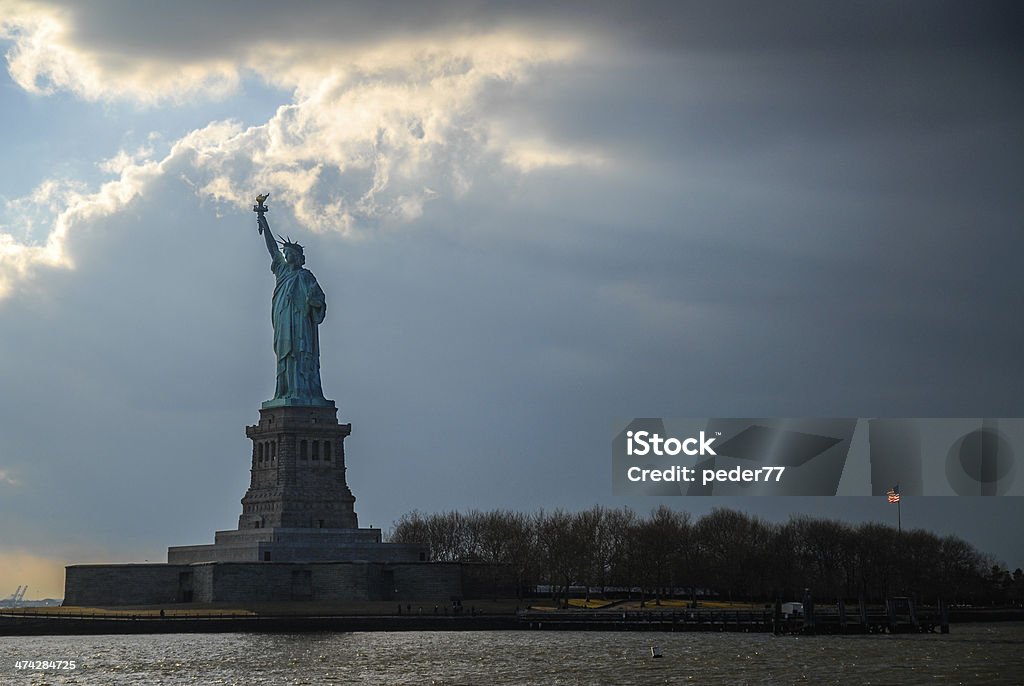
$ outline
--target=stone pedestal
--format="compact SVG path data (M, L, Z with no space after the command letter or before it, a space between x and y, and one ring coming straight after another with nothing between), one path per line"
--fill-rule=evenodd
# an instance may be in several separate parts
M292 562L361 561L378 563L427 562L430 550L425 545L383 543L381 529L359 528L354 506L355 499L346 481L344 440L351 432L351 425L338 423L334 403L328 400L326 405L298 405L272 401L263 404L258 424L246 427L246 434L253 442L250 486L241 501L242 509L237 530L216 531L214 544L169 547L168 564L192 564L210 562Z
M73 565L66 568L65 600L68 604L106 605L297 600L376 600L444 598L462 596L462 565L432 565L426 544L383 543L381 529L358 527L353 495L346 482L344 439L351 434L351 424L338 424L335 404L301 405L272 401L261 407L259 423L246 427L246 434L253 442L250 486L241 501L242 509L237 530L216 531L214 544L169 547L167 564L123 565Z
M250 486L242 501L242 512L239 518L239 530L266 528L309 528L358 529L357 515L354 510L355 499L346 482L344 440L351 432L351 424L339 424L336 417L337 409L333 406L280 406L261 409L259 423L246 427L246 434L253 442Z

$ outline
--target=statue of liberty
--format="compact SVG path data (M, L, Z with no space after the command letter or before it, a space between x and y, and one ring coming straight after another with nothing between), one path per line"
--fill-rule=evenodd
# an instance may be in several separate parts
M318 325L323 322L326 312L325 296L314 275L303 267L305 260L302 246L289 240L277 242L264 215L270 210L263 204L269 195L258 195L253 210L257 213L259 231L263 236L272 261L271 270L276 279L272 302L273 346L277 362L276 388L274 398L263 403L264 408L289 405L333 406L333 402L323 397L320 374Z

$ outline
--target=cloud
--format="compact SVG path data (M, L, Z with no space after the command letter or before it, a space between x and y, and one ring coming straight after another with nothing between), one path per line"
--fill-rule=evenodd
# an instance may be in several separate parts
M125 163L117 179L102 184L97 191L90 193L82 190L82 184L64 180L46 180L28 195L5 203L6 222L0 225L0 297L8 296L14 284L33 275L41 267L73 269L75 263L67 248L68 236L74 227L117 211L137 196L160 169L160 165L148 161L140 163Z
M6 220L0 230L0 298L39 267L73 268L66 237L83 218L115 212L140 194L155 175L172 173L186 180L200 197L235 208L245 208L256 191L270 191L306 229L348 235L377 226L414 222L437 195L461 195L479 172L507 167L523 174L546 167L603 164L599 151L561 148L537 132L510 133L480 104L485 91L497 82L515 87L541 65L570 60L581 51L578 41L500 29L454 37L436 32L355 44L319 39L314 44L262 35L257 49L229 42L221 51L192 58L178 54L147 54L142 47L100 50L74 22L86 16L36 3L9 3L1 35L13 43L7 55L11 77L26 91L43 94L66 89L87 100L129 100L148 107L195 97L220 97L231 94L249 72L288 92L287 99L265 123L244 127L236 121L216 121L183 135L160 160L150 147L124 151L99 164L100 170L118 177L91 193L73 181L45 180L28 196L6 203Z
M25 90L42 95L67 90L87 100L130 100L146 106L184 102L200 97L223 98L235 92L249 73L287 90L298 89L307 93L320 89L324 80L334 83L387 74L433 79L446 74L458 77L468 71L516 79L525 64L564 58L577 50L579 40L532 28L459 25L456 30L439 25L438 18L417 25L410 22L415 12L404 11L400 31L385 15L352 22L352 9L303 7L227 8L196 7L192 12L181 5L168 17L150 7L139 13L124 7L95 7L90 10L50 3L6 1L0 23L0 38L13 41L7 55L10 76ZM193 25L199 15L203 27Z
M510 139L494 146L503 150L502 158L505 163L525 173L547 167L600 167L606 164L606 158L598 152L554 146L539 140L524 140L518 141Z
M76 43L72 12L44 3L20 2L4 2L0 29L0 38L12 40L14 44L6 54L10 76L14 81L28 92L39 94L51 94L59 90L69 90L88 100L95 100L128 97L150 104L167 99L182 101L197 94L210 95L227 94L237 86L239 77L236 66L219 61L187 64L172 64L165 60L135 60L128 55L100 52Z
M0 484L6 484L10 486L20 486L20 481L16 480L7 470L0 469Z
M942 6L924 22L921 10L787 6L761 11L683 4L596 8L595 3L269 3L15 3L0 1L5 44L23 108L5 108L12 143L29 125L10 118L46 111L34 130L62 127L61 114L88 115L69 126L79 138L124 141L72 147L41 139L67 177L45 180L44 154L23 167L16 153L6 168L36 180L0 209L0 280L8 295L76 264L79 272L0 303L8 338L0 369L6 388L19 389L3 429L22 489L3 485L7 549L81 540L95 551L107 537L128 560L131 545L204 542L213 526L230 527L246 480L243 426L272 384L266 272L253 272L255 230L236 231L255 193L270 190L273 226L305 225L312 265L333 303L323 334L325 383L358 429L351 439L352 483L364 523L391 521L409 507L588 507L606 491L592 460L603 451L605 418L623 415L848 414L1004 416L1015 409L1021 327L1015 309L1021 179L1017 58ZM445 438L469 427L503 454L447 450ZM188 503L154 486L189 477ZM122 429L112 440L82 441L113 418ZM370 237L402 226L402 240L337 241L339 235ZM84 148L100 179L88 178L77 155ZM63 493L42 508L32 489ZM480 487L452 490L470 472Z

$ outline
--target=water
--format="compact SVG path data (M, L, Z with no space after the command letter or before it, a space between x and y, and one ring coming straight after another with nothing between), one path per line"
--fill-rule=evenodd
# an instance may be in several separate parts
M597 632L404 632L293 634L210 634L0 638L0 684L226 684L309 684L483 684L491 686L510 684L804 684L1024 684L1024 624L955 625L950 635L895 635L833 637L775 637L764 634ZM77 660L74 673L15 671L14 660ZM661 647L663 659L650 658L651 645Z

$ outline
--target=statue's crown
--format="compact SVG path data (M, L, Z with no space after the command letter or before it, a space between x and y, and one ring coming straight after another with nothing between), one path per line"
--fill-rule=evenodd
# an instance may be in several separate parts
M278 241L282 248L292 248L297 250L301 253L304 249L302 245L291 241L290 236L283 241Z

